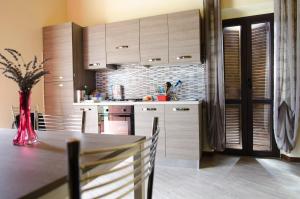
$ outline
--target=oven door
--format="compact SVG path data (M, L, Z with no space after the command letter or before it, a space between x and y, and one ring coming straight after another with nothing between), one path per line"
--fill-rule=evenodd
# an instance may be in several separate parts
M103 134L107 134L126 135L134 135L133 126L134 126L133 121L133 115L131 114L119 114L115 113L111 114L104 113L100 114L99 115L99 125L100 133Z

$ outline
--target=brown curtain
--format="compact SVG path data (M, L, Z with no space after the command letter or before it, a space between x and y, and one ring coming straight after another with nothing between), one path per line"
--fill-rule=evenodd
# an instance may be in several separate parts
M274 39L274 67L275 71L274 109L274 132L278 148L286 152L290 152L295 147L296 143L297 134L299 130L299 116L300 94L300 0L274 0L274 22L275 26Z
M207 80L207 92L208 114L208 140L212 148L218 151L223 151L225 148L225 113L224 108L225 104L224 93L224 78L223 55L223 39L222 28L221 11L220 0L204 0L204 10L205 32L206 54Z

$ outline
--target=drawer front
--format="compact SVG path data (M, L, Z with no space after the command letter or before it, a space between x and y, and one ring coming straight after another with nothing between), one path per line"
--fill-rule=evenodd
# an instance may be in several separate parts
M140 43L141 65L151 65L168 64L168 26L167 15L159 15L161 16L149 17L140 19Z
M159 124L160 132L158 140L157 152L157 156L160 157L165 157L165 129L164 122L165 124L164 117L164 106L162 105L136 105L134 106L135 112L135 135L138 135L150 137L152 134L152 124L154 116L159 118Z
M112 23L106 25L106 41L107 63L112 64L135 63L140 63L139 44L139 20L130 20L127 21Z
M165 118L166 140L166 158L173 158L193 160L198 160L200 153L200 145L199 114L199 105L165 105Z
M169 33L169 64L188 63L201 63L200 60L200 15L199 10L191 10L193 11L188 11L171 14L168 15Z
M83 31L83 45L84 65L85 69L89 69L93 70L97 69L106 68L106 56L105 29L105 25L96 25L98 26L93 26L84 28Z

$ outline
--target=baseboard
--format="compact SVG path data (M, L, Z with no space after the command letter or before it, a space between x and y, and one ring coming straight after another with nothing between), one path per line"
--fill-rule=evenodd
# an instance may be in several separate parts
M281 159L289 162L300 162L300 157L291 157L284 154L281 154Z

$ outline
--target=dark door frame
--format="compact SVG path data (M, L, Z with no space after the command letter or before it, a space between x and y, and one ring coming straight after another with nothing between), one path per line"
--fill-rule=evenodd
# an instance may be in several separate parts
M242 150L236 149L225 149L224 153L238 155L248 155L260 157L279 157L280 153L277 147L274 136L273 127L273 120L272 116L270 122L272 135L271 141L272 151L253 151L253 109L252 107L254 103L265 103L271 105L271 113L273 113L273 104L274 90L273 92L274 84L273 74L274 42L274 13L269 13L271 14L266 14L246 17L223 20L223 27L234 26L241 26L241 91L241 100L226 100L226 104L236 104L240 103L242 110L241 120L242 128L242 144L243 148ZM270 60L271 90L271 100L252 100L252 82L251 59L252 61L251 48L252 45L251 40L251 24L256 23L262 23L265 22L269 22L271 30L270 32L271 36Z

